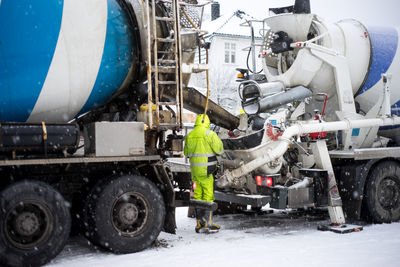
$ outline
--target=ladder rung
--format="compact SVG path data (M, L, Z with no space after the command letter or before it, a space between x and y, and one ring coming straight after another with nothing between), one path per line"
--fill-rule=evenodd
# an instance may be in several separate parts
M158 84L161 85L175 85L176 83L176 81L158 81Z
M176 69L175 71L175 66L168 67L164 67L158 66L157 69L159 73L175 73ZM155 68L153 65L152 70L154 72L155 72Z
M166 17L162 17L156 16L156 18L155 16L156 20L163 21L171 21L172 22L176 20L174 18Z
M176 102L158 102L158 105L176 105Z
M173 54L176 52L172 51L158 51L159 54Z
M175 39L165 38L157 38L157 41L170 43L175 42Z
M170 64L174 64L177 62L174 60L167 60L159 59L158 62L161 63Z

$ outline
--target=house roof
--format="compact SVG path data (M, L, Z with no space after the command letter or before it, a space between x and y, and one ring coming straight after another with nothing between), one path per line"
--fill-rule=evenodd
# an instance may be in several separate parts
M251 32L250 27L242 26L240 25L246 25L246 21L253 21L256 19L242 11L238 10L234 12L223 16L222 16L217 19L212 21L208 21L203 23L202 29L208 32L207 38L211 38L214 36L222 36L240 38L251 38ZM260 22L252 22L253 24L255 36L258 40L263 38L260 34L260 30L262 30L263 24Z

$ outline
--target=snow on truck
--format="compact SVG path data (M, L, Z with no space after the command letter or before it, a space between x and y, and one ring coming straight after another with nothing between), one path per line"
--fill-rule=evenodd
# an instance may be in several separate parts
M199 114L208 106L207 113L214 124L232 131L236 136L223 139L225 154L216 178L215 196L217 201L252 205L255 209L269 203L271 207L279 209L327 206L335 231L346 231L345 218L358 218L365 215L378 223L400 220L400 174L397 105L399 90L389 90L398 86L399 53L398 28L368 28L353 19L330 25L311 13L309 1L296 1L294 6L275 9L275 13L288 12L262 20L264 42L259 50L265 73L256 74L244 69L239 90L246 116L235 117L187 85L191 72L207 71L207 62L193 63L198 47L207 48L200 26L203 5L211 1L102 0L22 1L1 0L0 5L0 206L0 263L11 266L36 266L45 264L61 251L70 233L71 224L94 244L117 253L139 252L153 243L160 231L175 232L175 207L189 204L190 176L185 165L166 163L165 159L182 150L183 107Z

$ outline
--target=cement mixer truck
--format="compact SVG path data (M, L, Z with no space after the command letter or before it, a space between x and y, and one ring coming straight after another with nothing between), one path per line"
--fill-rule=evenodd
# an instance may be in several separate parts
M297 0L293 6L271 9L276 14L258 22L262 24L261 34L264 40L258 51L263 64L263 73L255 74L255 70L241 69L239 92L244 110L249 117L249 125L223 141L225 150L224 166L216 185L225 194L231 193L230 197L220 197L224 200L247 204L250 201L241 200L234 194L261 195L258 207L268 202L272 208L284 209L291 208L328 207L332 225L321 228L339 232L352 231L345 224L346 220L365 218L378 223L400 220L400 131L399 103L400 95L400 77L399 28L387 27L370 27L352 19L329 23L311 13L310 2ZM258 46L252 43L253 54Z
M202 94L186 86L191 72L207 70L206 63L192 63L203 33L200 28L202 9L210 1L98 0L23 1L1 0L0 6L0 266L38 266L46 264L62 250L71 232L81 233L95 245L116 253L132 253L149 247L156 239L161 230L175 233L175 206L187 205L190 193L178 189L191 178L178 180L165 164L165 159L182 151L183 108L202 114L207 100ZM209 100L207 112L214 123L234 130L240 120Z

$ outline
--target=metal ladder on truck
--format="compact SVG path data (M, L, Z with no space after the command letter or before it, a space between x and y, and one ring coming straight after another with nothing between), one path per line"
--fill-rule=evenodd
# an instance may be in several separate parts
M173 129L183 129L183 102L182 79L182 56L180 34L180 4L178 0L164 1L159 1L164 3L167 2L171 4L172 15L170 16L165 12L163 16L157 16L155 7L158 0L144 0L144 10L145 14L144 18L147 31L147 66L148 88L148 103L149 107L148 118L149 128L158 130ZM171 106L175 106L176 119L175 123L170 123L160 122L160 106L165 106L172 111ZM162 21L169 22L173 30L167 38L158 36L157 29L157 21ZM164 90L175 90L176 99L165 102L161 102ZM168 49L158 50L160 43L169 44ZM153 109L155 113L155 117L153 117ZM154 87L154 96L153 93L153 85Z

